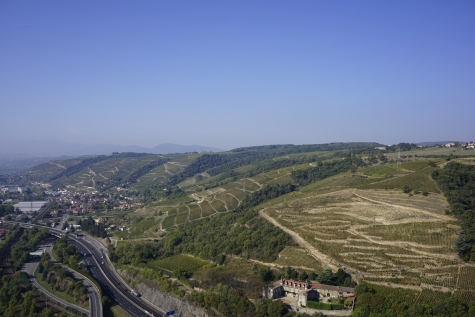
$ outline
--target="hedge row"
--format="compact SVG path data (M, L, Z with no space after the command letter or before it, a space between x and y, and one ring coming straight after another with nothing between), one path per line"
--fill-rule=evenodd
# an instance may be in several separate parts
M316 309L331 310L340 310L344 309L344 305L340 304L333 304L318 302L311 301L307 301L307 307L310 308Z

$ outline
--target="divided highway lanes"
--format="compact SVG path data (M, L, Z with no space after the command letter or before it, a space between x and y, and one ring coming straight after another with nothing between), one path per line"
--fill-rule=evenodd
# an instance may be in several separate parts
M132 295L129 291L129 287L122 284L113 271L106 263L102 257L103 255L86 240L76 237L73 235L68 235L68 239L76 246L82 255L86 254L85 259L86 264L93 277L100 285L106 295L114 301L130 315L136 317L149 317L151 316L162 317L166 315L163 311L151 306L139 298ZM5 221L5 223L18 224L30 229L33 226L48 229L50 233L58 237L64 236L65 232L60 230L39 225L28 224L9 221Z
M159 310L156 308L151 306L139 298L131 294L127 285L123 285L114 272L108 265L100 251L95 248L87 240L69 235L70 240L78 249L83 255L86 254L86 263L92 275L98 282L109 297L117 303L122 308L130 314L137 317L144 316L156 316L160 317L165 316L164 312Z

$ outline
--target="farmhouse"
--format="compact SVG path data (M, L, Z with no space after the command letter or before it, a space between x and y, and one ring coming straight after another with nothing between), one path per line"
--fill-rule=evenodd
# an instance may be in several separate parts
M265 286L263 290L263 298L275 299L287 296L297 297L297 303L301 306L306 306L308 300L314 301L318 301L321 295L327 297L333 298L346 297L350 297L354 298L354 289L346 287L336 286L321 284L310 284L306 282L292 280L282 279L281 280Z
M286 296L290 296L297 297L297 301L300 306L306 306L307 300L311 300L318 301L320 295L318 291L311 289L311 285L306 282L291 280L282 279L279 281L277 281L270 285L264 286L263 297L265 298L274 299Z

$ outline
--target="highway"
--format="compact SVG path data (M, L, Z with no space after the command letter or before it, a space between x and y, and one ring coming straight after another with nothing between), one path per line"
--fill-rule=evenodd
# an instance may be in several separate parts
M99 249L95 248L87 239L79 238L69 235L70 240L78 249L83 255L86 254L87 264L88 268L91 272L92 276L96 279L108 296L118 304L122 308L130 314L134 316L165 316L164 311L158 309L152 306L130 293L130 288L128 285L124 285L116 275L115 271L109 267L108 263Z
M94 245L86 239L77 237L72 234L68 234L68 240L76 246L84 258L88 269L93 277L100 285L104 292L110 299L114 301L129 314L136 317L165 316L165 312L159 308L151 305L140 298L131 294L129 285L123 285L123 283L112 268L110 268L107 261L99 248L94 247ZM20 223L8 221L4 223L19 224L27 228L34 226L48 229L50 233L58 237L64 236L65 232L61 230L38 225Z

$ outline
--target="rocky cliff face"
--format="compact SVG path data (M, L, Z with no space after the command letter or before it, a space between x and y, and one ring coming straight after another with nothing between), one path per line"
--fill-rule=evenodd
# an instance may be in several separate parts
M137 284L124 270L117 269L117 271L128 284L134 287L134 288L143 298L166 311L177 310L180 312L180 316L185 317L210 317L203 308L198 307L183 299L176 297L175 296L161 291L156 287L154 282L146 280Z

